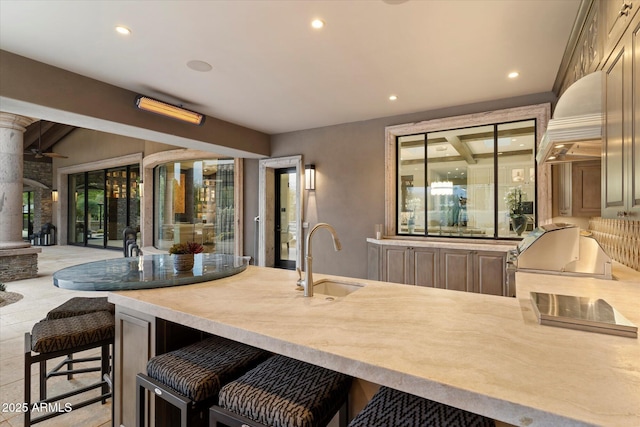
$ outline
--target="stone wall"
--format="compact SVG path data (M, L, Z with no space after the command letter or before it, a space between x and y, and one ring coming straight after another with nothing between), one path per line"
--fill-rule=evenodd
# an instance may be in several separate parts
M0 254L0 282L4 283L19 280L37 277L38 269L38 265L37 261L38 253L34 251L34 253L8 255L6 256Z
M23 175L25 179L30 179L46 186L48 188L30 187L25 185L24 190L33 191L34 199L33 223L34 231L38 231L44 223L52 222L52 205L51 193L53 178L52 167L52 163L45 161L29 161L25 159L24 164L24 171Z

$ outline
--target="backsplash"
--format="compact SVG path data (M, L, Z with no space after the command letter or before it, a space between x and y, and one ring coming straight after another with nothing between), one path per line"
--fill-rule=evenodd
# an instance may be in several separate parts
M589 222L589 230L592 231L594 237L601 245L613 260L617 261L640 272L640 221L636 221L612 219L605 219L598 217L592 218Z

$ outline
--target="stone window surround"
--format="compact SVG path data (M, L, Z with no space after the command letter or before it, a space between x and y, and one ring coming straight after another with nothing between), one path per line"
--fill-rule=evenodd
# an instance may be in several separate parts
M452 129L485 125L523 120L536 118L536 146L539 146L542 137L546 131L550 115L551 107L549 103L535 105L436 119L419 122L388 126L385 129L385 236L397 236L396 223L397 214L396 209L397 199L396 186L397 164L396 160L397 146L397 137L407 135L448 130ZM549 164L537 165L537 210L538 224L542 225L552 222L552 203L551 168Z

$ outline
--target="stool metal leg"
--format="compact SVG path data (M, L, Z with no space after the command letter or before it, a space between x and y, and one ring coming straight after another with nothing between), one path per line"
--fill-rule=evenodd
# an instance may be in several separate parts
M45 400L46 398L47 392L47 387L46 383L47 379L47 375L46 360L41 360L39 364L39 376L40 396L40 400Z
M73 354L69 354L67 358L67 368L69 371L73 371ZM68 373L67 376L67 380L72 380L73 378L73 373Z
M106 344L102 346L101 363L101 378L102 378L109 373L110 360L110 344ZM110 392L109 384L105 381L102 386L102 395L107 396ZM107 400L105 397L102 401L102 404L106 404Z
M136 377L136 385L138 388L138 392L136 396L137 408L136 427L144 427L144 409L145 404L144 402L146 390L152 391L158 397L178 408L180 411L181 427L187 427L189 418L192 416L192 410L193 402L189 399L170 389L163 384L152 378L146 375L139 373Z
M136 427L145 427L145 415L146 411L145 404L146 392L146 388L142 384L142 380L140 376L136 376L136 386L137 390L136 397L136 409L137 413L136 420Z
M30 410L31 406L31 367L32 363L31 358L31 335L28 331L26 334L25 332L24 349L25 354L24 367L24 401L27 406L26 411L24 411L24 426L29 427L31 424L30 416L31 414Z

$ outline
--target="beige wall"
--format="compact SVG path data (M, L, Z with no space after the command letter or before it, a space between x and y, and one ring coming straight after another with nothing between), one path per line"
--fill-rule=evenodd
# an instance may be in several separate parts
M445 109L365 121L275 135L271 139L272 157L278 157L301 154L305 164L312 163L316 165L317 176L316 191L305 194L305 209L304 220L309 222L311 227L318 222L328 222L335 227L342 242L343 250L339 253L334 253L329 235L321 231L314 238L314 271L331 274L362 278L366 278L366 238L374 235L374 224L384 223L384 189L385 177L384 162L385 126L414 122L556 101L552 92L486 102ZM257 175L257 162L246 162L245 167L245 228L257 214L257 181L252 185L252 177ZM253 234L247 229L245 236L245 248L253 248Z
M138 110L134 105L136 93L5 51L0 50L0 103L3 111L104 132L160 142L205 151L214 151L229 157L247 157L260 158L270 155L269 135L212 117L207 117L202 126L195 126Z

